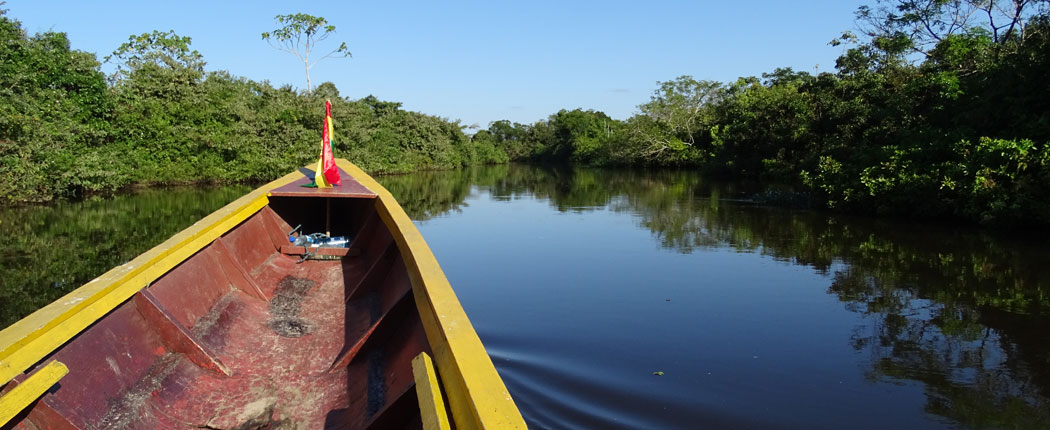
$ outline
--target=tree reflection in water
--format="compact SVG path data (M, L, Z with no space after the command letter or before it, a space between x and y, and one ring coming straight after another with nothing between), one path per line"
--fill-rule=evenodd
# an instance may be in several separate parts
M114 267L125 263L226 204L251 190L248 185L194 188L186 187L149 189L110 198L93 198L76 202L63 202L49 206L28 206L0 209L0 237L4 238L4 245L0 249L0 328L5 327Z
M968 428L1050 428L1050 338L1045 329L1050 326L1050 271L1047 248L1032 238L1017 238L970 229L850 217L758 206L739 201L762 188L751 185L711 183L692 172L539 167L512 165L379 178L418 221L460 209L473 187L486 190L496 201L526 197L547 200L556 210L582 212L602 208L635 215L640 225L650 230L664 247L685 254L699 248L720 247L766 255L832 275L828 293L837 297L847 309L864 315L865 324L855 328L849 345L870 355L871 367L865 371L872 382L923 384L927 399L925 410Z
M714 247L761 254L830 275L829 292L864 320L844 342L870 356L866 373L873 383L921 383L927 395L925 410L968 428L1050 428L1050 293L1050 251L1037 238L1014 238L968 229L875 220L758 206L739 201L762 188L751 184L709 183L693 172L563 168L503 165L377 178L392 191L413 219L423 220L461 210L471 193L483 189L496 200L531 198L545 200L557 211L584 213L598 209L629 213L667 249L683 253ZM8 208L0 211L0 233L7 241L0 253L0 326L7 325L117 265L122 264L249 190L246 185L222 188L150 190L109 199L96 199L45 207Z

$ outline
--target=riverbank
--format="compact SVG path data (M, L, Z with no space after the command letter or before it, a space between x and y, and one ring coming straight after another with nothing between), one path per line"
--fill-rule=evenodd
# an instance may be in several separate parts
M945 35L919 60L909 54L922 40L911 39L885 43L892 34L839 38L845 48L834 73L811 74L784 68L726 83L682 77L662 83L636 115L621 121L594 110L563 110L531 125L499 121L469 137L459 122L401 109L401 104L369 96L355 101L341 96L334 84L324 83L308 93L254 81L221 71L204 72L204 58L190 47L190 40L165 33L154 34L155 42L123 52L120 74L103 75L96 54L70 49L65 33L49 32L29 36L18 21L0 13L0 56L6 68L0 80L0 110L0 203L45 202L88 195L112 194L127 187L198 182L245 183L268 181L313 161L319 148L323 100L333 100L334 151L372 173L398 173L517 161L690 168L711 177L792 184L800 195L768 194L758 196L773 204L808 205L844 213L975 224L1000 228L1050 228L1050 86L1050 19L1045 8L1034 8L1020 24L1024 38L1008 33L992 40L979 22L968 33Z
M0 61L5 67L0 77L0 117L0 203L43 202L86 195L111 193L133 186L206 182L223 183L262 182L278 177L317 159L325 100L331 99L334 128L333 151L371 172L400 172L508 161L502 150L470 140L458 122L401 109L401 104L369 96L355 101L341 96L333 83L322 83L310 92L296 91L290 86L274 87L268 82L257 82L222 71L204 71L204 58L190 47L190 38L155 32L143 46L134 45L108 61L119 62L119 73L103 75L96 54L72 49L65 33L51 31L29 36L19 21L0 11Z
M684 76L661 83L638 113L622 121L595 110L564 109L530 125L499 120L474 136L475 141L492 142L515 160L553 161L603 165L685 166L721 178L750 179L796 184L822 207L845 213L965 222L993 226L1050 227L1050 85L1050 8L1019 4L1010 32L980 19L959 24L958 29L908 27L916 22L884 15L889 4L939 22L953 22L952 9L992 7L968 1L931 5L920 13L915 2L887 1L858 12L859 24L871 27L871 33L861 37L846 33L832 43L845 47L832 72L811 73L783 68L725 83Z

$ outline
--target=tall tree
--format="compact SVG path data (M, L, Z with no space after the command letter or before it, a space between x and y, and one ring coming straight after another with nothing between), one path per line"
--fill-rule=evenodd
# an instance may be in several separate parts
M310 69L320 61L329 57L348 58L352 56L345 42L341 42L339 46L325 55L311 62L310 56L319 43L323 42L335 33L336 27L329 24L324 17L316 17L308 14L296 13L298 14L280 15L275 16L275 20L281 27L269 32L265 32L261 34L262 39L267 41L274 48L292 54L304 63L308 91L312 91L310 76Z
M205 63L201 54L190 47L192 41L190 37L179 36L172 30L165 32L154 30L153 32L129 36L129 40L121 45L111 54L103 59L107 62L116 62L117 68L114 79L126 78L136 71L151 67L185 71L199 79L203 74Z
M636 120L632 121L634 138L645 142L646 146L642 153L647 158L657 157L667 150L679 151L698 144L696 138L706 133L706 127L710 127L710 111L709 106L720 102L725 94L721 83L712 81L696 80L690 76L681 76L671 81L659 82L660 88L654 91L650 101L639 106L640 114Z
M1003 44L1012 40L1025 40L1025 25L1034 17L1046 15L1050 2L1046 0L877 0L876 7L862 6L856 11L858 23L866 34L877 41L895 40L908 42L912 51L928 56L939 43L949 37L977 30L987 33L995 44Z

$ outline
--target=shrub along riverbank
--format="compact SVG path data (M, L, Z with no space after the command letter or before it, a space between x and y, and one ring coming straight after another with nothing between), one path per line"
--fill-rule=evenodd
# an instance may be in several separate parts
M332 99L335 130L334 151L372 172L401 172L419 169L454 168L470 164L507 162L506 155L492 145L470 140L457 122L400 109L400 103L383 101L370 96L356 101L341 97L333 84L325 83L308 93L233 76L226 72L206 72L204 58L190 47L190 39L171 33L156 32L135 36L106 59L120 65L114 76L103 75L96 55L71 49L65 33L49 32L29 36L18 21L0 14L0 202L40 202L92 193L110 192L134 184L163 184L193 182L235 182L269 180L313 161L319 148L323 100Z
M515 161L684 167L711 175L791 183L817 207L857 213L951 220L997 225L1050 226L1050 0L1006 2L877 0L876 6L858 10L861 37L847 32L831 43L845 47L833 73L813 74L786 69L725 83L682 77L662 83L635 116L619 121L595 110L563 110L531 125L498 120L469 138L457 122L400 109L400 104L367 97L356 101L341 97L334 85L325 82L309 93L204 70L205 62L185 38L172 33L151 32L132 38L105 59L119 65L115 74L105 77L94 54L71 50L65 33L26 34L19 22L0 13L0 180L0 202L28 202L113 191L129 185L204 181L233 182L269 180L313 160L318 140L322 101L331 98L336 129L334 150L371 172L400 172ZM797 205L799 197L780 198Z
M592 110L564 110L531 125L498 121L474 136L474 141L493 142L516 160L557 160L601 165L636 164L691 167L715 175L793 183L818 206L857 213L957 220L987 224L1050 226L1050 28L1049 1L993 2L970 0L955 2L923 2L888 0L858 10L858 25L866 31L862 39L848 32L831 43L848 47L837 61L835 73L813 74L784 69L727 83L696 80L687 76L660 83L650 102L639 106L639 113L622 122Z

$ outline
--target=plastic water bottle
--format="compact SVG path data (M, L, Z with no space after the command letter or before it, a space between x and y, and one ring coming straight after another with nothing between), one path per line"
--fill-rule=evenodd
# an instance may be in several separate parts
M289 236L289 241L295 246L309 246L314 243L314 239L308 235L301 235L297 237L293 236Z
M321 243L321 246L328 247L341 247L343 248L348 247L349 242L345 236L336 236L325 239L327 240Z
M308 235L301 235L297 237L293 236L289 236L289 242L295 246L314 247L338 247L345 248L349 246L349 240L344 236L325 237L322 233L315 233Z

